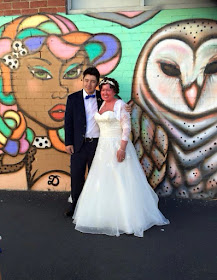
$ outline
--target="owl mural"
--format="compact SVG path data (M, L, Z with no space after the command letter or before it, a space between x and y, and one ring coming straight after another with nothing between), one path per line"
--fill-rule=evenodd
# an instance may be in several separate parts
M138 58L134 74L132 96L134 102L132 116L133 139L137 152L150 184L160 196L172 195L189 198L213 198L217 196L217 22L212 20L204 19L178 21L165 26L152 35L143 48Z

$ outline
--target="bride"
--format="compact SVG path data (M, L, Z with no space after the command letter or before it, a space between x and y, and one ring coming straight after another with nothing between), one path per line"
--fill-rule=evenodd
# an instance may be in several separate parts
M129 138L131 128L130 115L125 109L125 103L121 100L114 97L119 91L119 86L116 80L106 77L101 82L99 86L101 92L101 96L104 101L99 111L94 115L100 129L100 136L95 156L83 189L77 204L73 217L76 230L87 233L105 234L113 236L118 236L123 233L132 234L139 237L143 237L143 231L144 231L155 225L165 225L170 223L163 215L158 208L158 197L147 181L146 177L138 159L133 145Z

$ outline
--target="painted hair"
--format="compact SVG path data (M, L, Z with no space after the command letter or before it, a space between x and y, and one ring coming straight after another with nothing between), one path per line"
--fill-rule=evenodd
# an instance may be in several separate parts
M87 56L89 64L97 68L101 75L103 76L111 72L118 65L121 55L120 41L113 34L103 33L93 34L86 32L78 31L76 25L68 19L58 14L37 14L35 15L21 16L11 22L6 24L0 28L0 118L2 118L4 123L3 131L0 135L0 154L4 152L8 153L13 150L11 154L15 156L18 153L25 153L28 149L34 139L34 133L30 128L26 127L25 119L21 112L18 112L11 78L11 73L19 68L19 62L22 57L39 52L45 44L49 50L54 56L63 61L70 59L75 56L77 52L81 50L85 52ZM64 136L63 127L57 131L49 131L49 135L51 139L55 139L54 143L59 143L55 148L61 151L65 151L64 142ZM16 126L18 129L18 125L22 127L17 134L15 133L12 141L16 141L18 145L12 144L17 147L11 150L12 142L7 140ZM22 136L25 143L25 147L20 143ZM8 114L14 121L8 121ZM4 148L7 142L9 148ZM11 131L8 133L8 126Z

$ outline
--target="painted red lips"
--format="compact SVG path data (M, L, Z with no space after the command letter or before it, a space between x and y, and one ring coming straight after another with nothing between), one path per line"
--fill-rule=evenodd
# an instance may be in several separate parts
M56 105L49 110L48 112L51 118L56 121L63 121L65 116L66 105L62 104L58 104Z

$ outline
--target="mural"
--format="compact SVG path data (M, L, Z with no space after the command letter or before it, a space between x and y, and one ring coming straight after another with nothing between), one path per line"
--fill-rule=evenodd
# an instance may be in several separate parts
M115 36L105 33L92 34L79 31L73 22L59 15L43 14L20 17L1 27L0 52L1 62L0 67L1 71L0 86L0 188L8 188L42 190L53 190L57 191L70 190L69 157L65 152L63 124L67 95L82 88L82 71L90 65L96 66L102 75L108 74L118 65L121 54L120 42Z
M144 46L138 58L134 75L132 97L135 103L133 111L133 124L134 142L140 159L150 183L159 195L170 195L174 193L179 197L206 198L214 198L217 193L217 67L217 21L198 19L174 22L157 31Z
M5 17L0 28L0 189L15 189L53 191L66 191L70 190L69 157L64 150L64 132L63 125L66 100L68 95L82 87L82 71L91 64L98 68L102 76L109 75L117 79L120 85L120 95L123 100L132 104L132 139L137 151L138 156L151 186L155 189L159 196L173 196L195 198L216 198L217 192L217 11L214 7L201 9L188 9L141 12L102 13L85 15L41 14L10 18L5 24Z
M118 12L114 13L110 12L94 13L88 14L89 16L101 19L103 19L115 22L120 24L128 28L133 28L145 22L150 19L161 10L149 10L147 11L138 11Z

